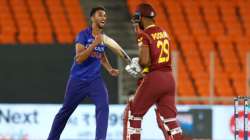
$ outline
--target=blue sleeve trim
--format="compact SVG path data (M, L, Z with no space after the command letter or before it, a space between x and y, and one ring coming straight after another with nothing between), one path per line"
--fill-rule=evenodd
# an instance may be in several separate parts
M86 32L82 31L76 36L75 43L81 43L79 44L85 45L86 43L85 44L86 40L85 33Z

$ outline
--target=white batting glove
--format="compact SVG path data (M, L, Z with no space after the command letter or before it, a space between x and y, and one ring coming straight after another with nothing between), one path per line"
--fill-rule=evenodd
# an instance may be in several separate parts
M135 71L139 73L140 71L141 73L141 68L139 64L139 58L138 57L134 57L133 59L132 57L131 64L130 63L131 67L135 69Z
M139 64L139 58L137 57L133 58L132 57L131 63L125 67L125 70L132 76L136 78L137 77L138 77L141 71L141 68Z
M135 78L136 78L138 74L139 73L135 71L131 66L132 65L127 65L125 68L125 69L129 74L130 75L134 77Z

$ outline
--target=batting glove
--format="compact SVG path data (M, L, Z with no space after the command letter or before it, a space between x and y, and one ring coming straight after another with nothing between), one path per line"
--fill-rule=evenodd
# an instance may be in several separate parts
M136 78L138 77L141 71L141 68L139 64L139 58L137 57L133 58L132 57L131 63L125 67L125 70L132 76Z

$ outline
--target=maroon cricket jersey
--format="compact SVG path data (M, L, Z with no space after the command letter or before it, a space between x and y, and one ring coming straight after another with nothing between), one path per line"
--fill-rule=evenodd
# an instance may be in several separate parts
M139 48L140 47L143 46L148 46L150 49L151 64L148 68L144 68L144 72L148 72L156 70L167 71L171 71L171 55L169 41L169 37L166 31L159 27L155 25L151 25L139 34L137 39Z

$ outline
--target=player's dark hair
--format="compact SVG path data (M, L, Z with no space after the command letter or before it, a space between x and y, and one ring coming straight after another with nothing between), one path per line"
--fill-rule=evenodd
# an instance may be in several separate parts
M106 9L102 6L98 6L93 8L92 8L90 13L90 17L91 17L99 10L106 11Z

